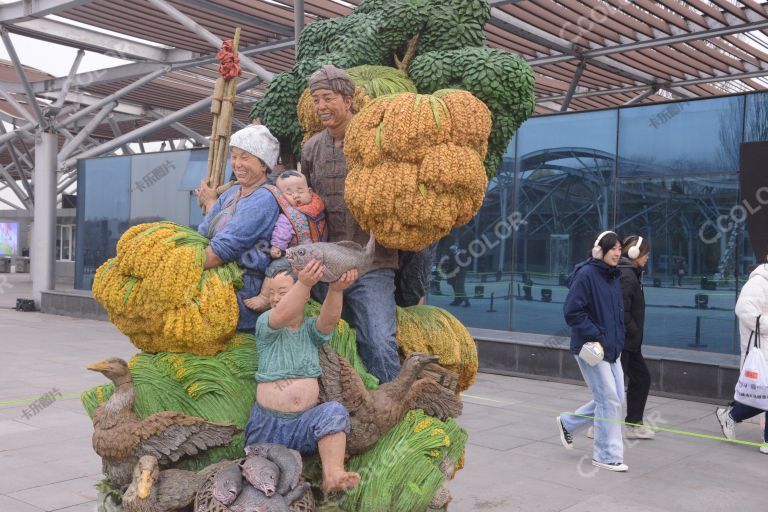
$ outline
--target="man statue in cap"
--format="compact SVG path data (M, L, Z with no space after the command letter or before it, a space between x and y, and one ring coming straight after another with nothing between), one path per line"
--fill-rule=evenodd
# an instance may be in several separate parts
M309 85L315 111L319 117L325 129L307 141L302 148L301 168L310 185L324 201L326 206L326 218L330 242L353 241L365 247L370 235L363 231L347 207L344 198L344 189L347 167L343 151L346 128L353 116L352 101L355 91L355 84L345 71L327 64L310 76ZM396 339L395 274L398 264L398 251L376 245L373 269L362 276L351 286L344 291L344 311L342 316L356 329L358 350L368 372L376 376L382 383L390 381L399 374L400 366ZM322 287L321 294L325 293L326 287Z

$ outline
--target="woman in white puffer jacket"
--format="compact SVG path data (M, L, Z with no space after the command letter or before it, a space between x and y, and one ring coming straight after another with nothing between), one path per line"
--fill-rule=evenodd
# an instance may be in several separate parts
M768 253L766 253L763 262L750 275L749 279L743 287L736 304L735 311L739 321L739 325L741 345L741 367L745 359L750 338L755 329L759 318L761 334L759 344L765 360L768 361ZM715 411L722 428L724 436L729 439L735 439L735 424L758 415L765 411L737 402L735 406L730 409L721 408ZM766 422L763 438L763 444L760 448L761 453L768 454L768 422Z

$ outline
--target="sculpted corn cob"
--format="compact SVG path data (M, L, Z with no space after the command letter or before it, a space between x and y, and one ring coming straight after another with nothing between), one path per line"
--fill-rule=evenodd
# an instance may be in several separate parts
M213 355L223 350L234 333L238 319L238 309L235 288L240 286L242 273L234 262L215 269L203 271L204 250L209 241L188 228L167 222L136 225L127 231L118 243L118 254L100 267L96 273L93 286L94 297L105 307L113 323L141 350L152 353L162 351L195 353L202 355Z
M487 181L483 160L487 151L491 124L490 111L482 102L466 91L443 90L433 95L421 95L410 93L382 96L372 101L352 119L346 133L344 150L349 168L345 182L345 201L362 228L373 232L379 242L386 247L417 251L448 234L453 227L465 224L476 214L483 202Z

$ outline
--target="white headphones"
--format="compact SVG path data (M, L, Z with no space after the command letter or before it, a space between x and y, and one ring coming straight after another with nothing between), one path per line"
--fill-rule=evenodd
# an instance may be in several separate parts
M603 251L599 244L603 237L608 234L616 234L612 231L605 231L598 236L594 243L591 254L593 258L598 259L602 259L604 256Z
M640 255L641 246L643 242L643 238L640 236L638 236L638 240L633 246L629 248L627 254L629 258L633 260L637 259Z

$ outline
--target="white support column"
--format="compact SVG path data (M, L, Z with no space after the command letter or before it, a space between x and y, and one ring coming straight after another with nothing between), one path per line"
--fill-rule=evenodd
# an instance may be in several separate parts
M33 298L39 309L43 291L52 290L55 286L55 276L54 271L55 259L56 223L57 149L58 139L55 133L39 131L36 135L35 146L35 171L33 177L35 195L33 228L32 233L32 243L30 248L32 287Z

